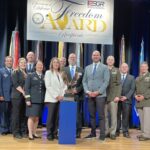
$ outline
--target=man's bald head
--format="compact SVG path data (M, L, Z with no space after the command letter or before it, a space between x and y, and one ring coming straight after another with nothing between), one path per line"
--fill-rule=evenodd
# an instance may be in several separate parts
M101 57L100 56L100 52L98 50L94 50L92 54L92 59L94 63L98 63L99 62Z

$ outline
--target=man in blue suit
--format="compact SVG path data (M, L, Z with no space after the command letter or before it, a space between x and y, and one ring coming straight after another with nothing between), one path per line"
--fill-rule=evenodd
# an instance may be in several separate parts
M12 87L11 75L13 62L13 58L11 56L7 56L5 59L5 67L1 68L0 71L0 134L5 135L9 133L10 131L10 117L11 111L10 113L11 107L11 85Z

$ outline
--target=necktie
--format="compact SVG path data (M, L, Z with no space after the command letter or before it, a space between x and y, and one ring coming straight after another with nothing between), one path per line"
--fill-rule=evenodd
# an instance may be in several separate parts
M123 85L125 79L125 75L123 73L121 81Z
M30 73L32 70L32 66L33 65L29 64L29 69Z
M11 75L12 71L11 68L10 70L9 68L8 70Z
M74 66L72 66L71 69L71 76L73 80L74 74Z
M95 75L96 71L97 64L95 64L94 66L93 73L93 77Z

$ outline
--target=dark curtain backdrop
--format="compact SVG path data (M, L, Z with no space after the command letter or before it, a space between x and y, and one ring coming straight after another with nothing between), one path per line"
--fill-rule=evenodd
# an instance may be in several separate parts
M150 63L149 57L150 57L149 51L150 47L150 0L115 0L114 17L114 44L109 46L110 45L104 45L104 61L108 55L114 55L116 59L116 67L119 63L119 44L122 36L124 33L126 45L126 61L131 68L131 71L136 77L138 73L139 61L139 56L141 40L142 38L144 39L145 59ZM7 0L0 0L0 60L1 66L4 59L4 55L8 55L11 35L12 31L14 30L16 25L16 21L18 20L21 44L21 56L25 56L29 50L34 51L34 41L26 41L26 28L27 0L11 0L13 1ZM44 59L46 65L46 69L49 65L49 62L52 57L57 56L58 46L58 42L43 42L43 46L45 50ZM101 50L101 45L89 44L83 44L84 54L83 64L85 66L91 63L91 56L92 50L96 49ZM67 57L69 53L74 51L74 43L67 43L65 47L67 52L66 51Z
M130 67L130 71L135 77L138 75L139 65L139 56L142 37L144 41L145 60L150 64L150 0L115 0L114 17L114 41L113 45L104 45L104 57L105 63L107 55L114 55L116 59L115 65L118 67L119 61L119 46L122 34L124 34L125 38L126 56L126 61ZM8 55L11 35L16 26L16 22L18 21L18 28L20 33L21 49L21 56L26 56L27 52L32 50L33 52L35 49L35 41L27 41L26 38L27 26L26 22L27 6L27 0L0 0L0 66L2 66L4 61L4 56ZM58 50L58 42L43 42L44 52L44 61L46 68L48 68L51 57L57 56ZM91 44L83 44L83 57L84 55L83 63L83 67L91 63L91 57L92 51L96 49L101 51L101 45ZM66 43L65 49L67 58L70 52L74 52L75 48L75 44L71 43Z

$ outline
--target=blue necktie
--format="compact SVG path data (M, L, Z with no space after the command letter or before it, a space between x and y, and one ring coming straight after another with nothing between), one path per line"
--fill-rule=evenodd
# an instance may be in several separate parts
M33 71L32 70L32 66L33 65L29 64L29 72Z
M97 64L95 64L94 67L93 72L93 76L94 76L96 72Z
M72 66L71 69L71 76L73 80L74 77L74 66Z

